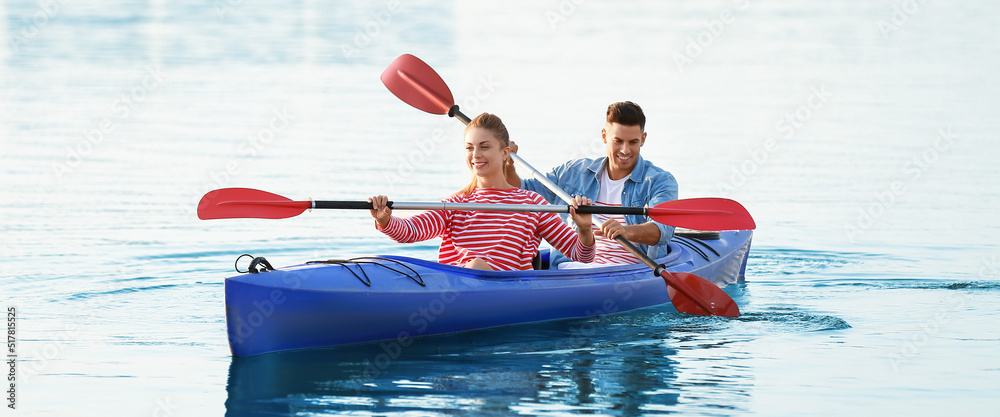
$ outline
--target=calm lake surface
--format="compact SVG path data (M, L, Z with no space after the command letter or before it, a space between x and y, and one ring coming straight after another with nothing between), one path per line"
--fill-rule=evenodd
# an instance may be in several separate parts
M16 311L16 411L4 406L2 415L570 415L802 415L991 415L1000 407L1000 220L1000 169L995 159L1000 152L1000 2L897 0L821 2L717 1L317 2L282 4L243 0L118 2L0 1L0 233L0 302ZM488 111L502 116L526 160L543 169L576 157L601 155L600 131L607 104L628 99L643 105L649 119L643 155L679 178L681 198L714 196L737 199L751 211L758 225L744 283L726 288L744 311L739 319L705 318L658 310L566 322L555 322L420 339L377 373L369 370L380 348L371 345L240 358L228 354L222 285L242 252L266 257L276 266L321 259L392 253L434 259L437 241L399 246L375 231L366 212L318 211L283 220L198 220L194 209L204 192L223 187L253 187L298 199L359 200L377 193L402 201L438 200L467 184L459 122L413 109L396 98L378 81L383 68L403 52L422 57L443 76L466 115Z

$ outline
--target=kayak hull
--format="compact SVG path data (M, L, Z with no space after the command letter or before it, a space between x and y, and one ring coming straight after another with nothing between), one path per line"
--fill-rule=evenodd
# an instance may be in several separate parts
M227 278L225 282L226 318L231 351L236 356L247 356L279 351L333 346L376 341L391 341L405 347L416 337L465 331L514 324L605 315L670 303L665 282L643 264L575 270L479 271L400 256L383 256L349 262L311 263ZM670 271L694 273L721 287L742 280L753 231L720 232L718 239L674 238L668 256L658 260Z

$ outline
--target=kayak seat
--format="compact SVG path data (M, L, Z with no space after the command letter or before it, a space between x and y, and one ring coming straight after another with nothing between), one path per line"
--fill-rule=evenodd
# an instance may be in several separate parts
M687 229L677 228L674 233L674 237L684 237L703 240L718 240L721 238L719 231L702 231Z
M535 270L548 270L550 267L550 248L540 248L536 253L532 260L532 268Z

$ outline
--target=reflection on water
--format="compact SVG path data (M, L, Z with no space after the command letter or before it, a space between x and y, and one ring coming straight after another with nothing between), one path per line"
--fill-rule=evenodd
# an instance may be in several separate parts
M230 415L243 415L247 412L315 412L328 409L363 410L384 413L424 410L474 410L478 412L497 412L543 410L585 411L596 410L623 415L635 415L646 405L671 406L679 401L683 388L677 383L678 363L674 358L678 349L666 340L636 338L634 323L629 324L629 317L621 316L608 323L580 320L507 327L452 335L418 338L405 348L391 342L371 343L346 347L279 353L232 359L226 406ZM734 377L719 374L720 381ZM601 333L584 331L591 328L599 329ZM665 332L660 337L668 339L672 336Z

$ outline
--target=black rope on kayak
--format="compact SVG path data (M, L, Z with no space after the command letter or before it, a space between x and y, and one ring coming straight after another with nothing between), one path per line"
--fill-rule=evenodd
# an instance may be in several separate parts
M346 270L350 272L364 284L368 287L371 287L371 279L370 279L362 266L352 260L347 260L329 259L331 260L319 261L311 261L306 264L313 264L317 263L324 264L331 264L335 265L344 266ZM360 276L350 268L350 265L357 265L359 269L364 277Z
M426 285L419 273L414 270L402 262L392 259L377 257L358 257L345 260L340 260L334 259L322 261L311 261L306 264L314 264L314 263L339 265L343 266L369 288L371 285L371 281L361 264L367 264L376 265L407 277L423 287L427 286ZM379 262L378 261L392 262L409 270L413 275L407 272L399 270ZM348 265L357 265L359 269L364 276L364 279L352 270Z
M705 261L710 261L710 259L706 253L689 241L690 239L679 236L677 236L674 240L679 244L687 248L703 257Z
M253 274L275 270L272 265L263 257L254 257L249 254L242 254L237 259L234 265L237 272L242 273L251 273ZM246 271L239 270L238 263L244 257L249 257L252 259Z
M390 267L381 263L373 262L365 262L374 264L406 276L421 286L426 288L426 285L419 273L404 263L400 261L392 259L377 257L356 257L351 260L367 259L392 262L407 269L413 273L413 275Z
M718 252L712 247L706 243L705 243L703 239L692 236L681 236L688 239L694 242L699 244L713 253L718 257L721 257L720 253Z

